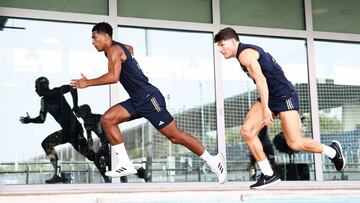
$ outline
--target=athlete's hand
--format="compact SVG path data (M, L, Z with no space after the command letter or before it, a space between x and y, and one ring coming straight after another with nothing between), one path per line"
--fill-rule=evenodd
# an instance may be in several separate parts
M84 88L88 87L88 80L81 72L81 78L79 79L72 79L70 83L70 87L71 86L74 88Z
M26 124L30 123L30 117L28 113L29 112L25 113L28 115L25 117L20 117L20 119L19 119L21 123Z
M262 112L263 120L266 126L268 126L268 127L272 125L274 121L273 115L270 109L268 108L270 107L263 107Z

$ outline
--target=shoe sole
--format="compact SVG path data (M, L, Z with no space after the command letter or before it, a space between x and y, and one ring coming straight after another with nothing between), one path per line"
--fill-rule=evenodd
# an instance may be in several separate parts
M332 143L335 143L339 146L342 159L343 159L343 165L341 169L337 171L341 171L345 168L346 164L346 160L344 155L343 154L342 147L339 141L335 140L333 140Z
M130 170L126 172L122 173L115 172L118 174L114 175L108 173L111 172L113 171L106 172L105 175L112 178L117 178L125 176L133 175L137 173L137 171L135 168L134 170Z
M223 182L218 182L221 184L223 184L227 182L227 169L226 160L223 154L222 153L218 153L220 154L221 163L222 161L225 173L225 178Z
M263 189L277 184L282 181L280 180L282 179L279 179L275 181L268 184L263 185L256 187L250 187L250 189Z

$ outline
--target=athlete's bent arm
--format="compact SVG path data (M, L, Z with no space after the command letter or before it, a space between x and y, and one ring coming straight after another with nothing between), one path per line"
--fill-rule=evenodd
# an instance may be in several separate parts
M45 110L44 104L44 100L42 97L41 102L41 107L40 111L39 116L38 116L34 118L30 118L30 117L27 113L27 116L25 117L20 117L20 122L25 124L30 123L40 123L40 124L45 122L47 113Z
M268 106L269 92L265 76L264 75L261 70L261 68L259 62L257 61L259 57L259 53L256 51L252 49L246 49L239 55L239 60L241 64L245 66L248 72L251 77L255 82L257 89L259 93L262 106L263 114L263 119L266 125L269 126L273 123L274 119L273 118L272 113Z
M134 55L134 50L132 46L127 44L125 44L125 46L131 54L132 55Z

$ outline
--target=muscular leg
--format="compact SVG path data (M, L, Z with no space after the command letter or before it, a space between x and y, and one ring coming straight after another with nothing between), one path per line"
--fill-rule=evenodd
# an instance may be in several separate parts
M60 166L58 164L58 157L54 147L61 144L64 144L62 136L62 132L61 130L53 133L46 137L41 144L43 149L50 160L50 161L53 166L55 171L55 175L56 175L60 176L61 172Z
M200 142L194 137L188 133L184 132L177 128L175 120L172 120L168 125L161 129L159 131L169 139L172 143L176 144L180 144L184 146L190 150L201 158L208 164L211 169L218 177L219 183L223 184L227 181L227 177L226 164L224 157L221 153L215 156L211 156Z
M74 148L77 151L91 161L94 161L95 159L95 153L93 149L89 146L86 139L83 135L83 132L81 131L77 132L75 132L67 136L71 136L70 144L71 142L71 144Z
M321 153L323 150L323 145L310 138L306 138L302 137L301 128L301 121L300 116L298 112L294 110L290 111L286 111L279 113L280 121L281 119L282 128L284 135L284 136L289 147L295 151L301 151L317 153Z
M242 137L248 146L250 150L250 151L256 160L257 161L261 161L266 159L266 156L263 150L263 147L261 142L258 136L257 136L260 131L265 125L265 124L262 119L262 109L260 101L256 101L248 112L246 116L243 124L241 128L240 133Z
M260 131L265 125L262 116L262 107L260 102L256 101L253 105L249 111L246 116L242 128L241 126L240 134L247 144L252 154L256 160L258 165L261 170L261 174L257 180L258 181L249 187L253 189L256 188L264 188L276 184L281 181L277 175L273 170L264 152L263 146L258 136L257 136Z
M106 137L111 145L115 145L120 144L124 142L123 137L118 126L121 123L130 119L130 113L124 108L120 105L118 105L118 104L113 106L105 112L101 118L101 123L104 129Z
M184 132L177 128L175 120L173 120L173 121L163 128L159 130L162 134L166 136L172 143L176 144L180 144L184 146L190 150L197 155L200 156L204 153L205 149L203 146L196 138L185 132Z
M111 171L106 172L105 175L111 177L115 178L134 174L137 172L129 158L125 148L124 143L123 137L118 126L122 122L129 120L131 116L129 112L121 105L118 104L113 106L102 115L101 119L101 123L104 129L105 134L115 153L117 160L114 164Z
M71 140L71 144L77 151L88 159L88 160L93 161L93 162L106 182L111 182L111 180L106 176L105 175L106 169L106 165L105 164L101 164L100 159L100 154L96 154L94 150L90 147L86 139L83 134L83 132L84 131L80 130L79 131L72 134Z

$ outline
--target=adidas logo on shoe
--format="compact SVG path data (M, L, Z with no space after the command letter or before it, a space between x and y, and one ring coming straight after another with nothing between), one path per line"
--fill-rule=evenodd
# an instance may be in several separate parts
M219 161L218 168L221 173L223 173L224 170L221 163Z
M120 167L110 171L106 172L105 175L113 178L116 178L124 176L132 175L137 173L137 170L132 166L122 166Z

